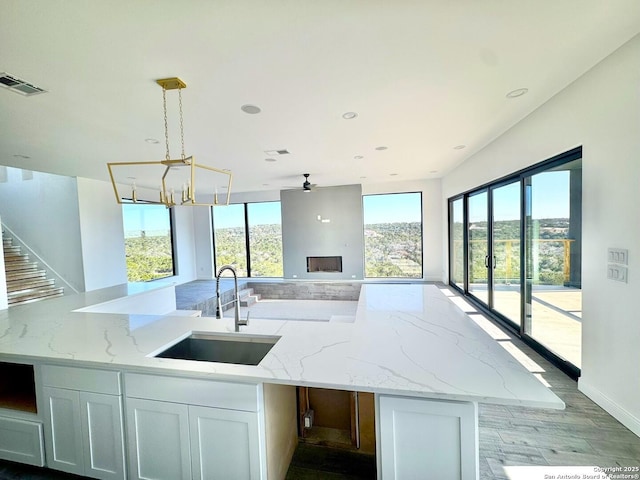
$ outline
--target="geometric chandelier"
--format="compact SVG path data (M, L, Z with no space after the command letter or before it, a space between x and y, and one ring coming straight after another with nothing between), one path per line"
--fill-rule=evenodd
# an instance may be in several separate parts
M177 205L192 206L207 206L228 205L230 200L232 179L232 173L228 170L219 169L196 163L193 156L186 157L184 147L184 135L181 91L187 86L180 78L173 77L155 81L162 87L166 152L165 159L156 161L114 162L107 164L116 199L119 204L130 203L162 204L169 208ZM169 141L166 94L168 90L178 90L180 135L182 150L180 159L171 159L169 151ZM118 185L128 185L132 191L129 199L120 194ZM226 196L221 203L218 199L218 189Z

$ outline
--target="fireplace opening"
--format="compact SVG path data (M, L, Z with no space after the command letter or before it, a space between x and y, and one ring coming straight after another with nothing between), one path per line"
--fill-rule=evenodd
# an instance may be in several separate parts
M321 257L307 257L307 272L342 272L342 256L323 256Z

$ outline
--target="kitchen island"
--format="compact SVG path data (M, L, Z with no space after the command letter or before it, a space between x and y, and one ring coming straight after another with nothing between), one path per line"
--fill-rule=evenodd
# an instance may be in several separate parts
M181 465L175 471L182 478L210 478L194 443L206 436L206 428L230 424L228 416L243 429L227 431L227 438L243 437L240 441L251 452L245 476L252 478L280 478L286 468L275 459L291 454L290 428L281 429L275 424L274 400L289 387L303 386L375 393L376 403L376 440L379 478L405 478L408 472L445 472L445 478L478 478L477 402L561 409L565 404L549 390L448 298L446 286L409 284L365 284L362 289L354 323L310 322L253 319L241 330L244 335L281 337L260 363L254 366L158 358L154 355L196 332L229 333L234 331L233 320L160 314L100 313L89 307L127 297L133 307L154 291L144 292L123 286L71 296L0 312L0 362L34 365L38 412L13 415L5 408L0 414L45 425L46 465L65 470L66 462L56 465L47 442L54 429L47 427L55 413L55 397L73 391L108 396L121 416L122 443L116 449L124 451L121 470L131 478L144 478L144 454L168 458L170 449L162 456L153 440L143 449L145 422L157 428L160 413L180 419L174 434L181 436ZM93 459L87 458L81 469L67 470L99 478L119 478L91 470ZM89 429L80 422L79 435ZM95 382L96 372L107 377ZM186 407L169 412L175 406Z

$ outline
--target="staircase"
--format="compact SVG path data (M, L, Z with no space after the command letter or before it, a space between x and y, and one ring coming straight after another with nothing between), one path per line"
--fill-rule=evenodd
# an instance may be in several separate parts
M251 306L261 299L261 294L255 294L253 288L247 288L239 291L238 296L240 302L240 306L245 307Z
M46 271L39 268L38 264L29 260L29 255L21 253L21 247L12 245L12 239L3 235L3 244L8 302L9 307L51 298L63 296L64 288L55 286L55 280L46 278Z

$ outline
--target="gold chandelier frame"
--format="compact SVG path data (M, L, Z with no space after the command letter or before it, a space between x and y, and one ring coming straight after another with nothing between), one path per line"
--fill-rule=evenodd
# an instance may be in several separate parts
M107 164L111 181L118 204L138 203L137 188L134 180L131 187L131 201L123 200L124 196L120 194L114 173L114 168L139 167L155 167L164 166L164 171L160 180L159 200L144 200L144 204L161 204L169 208L177 205L196 206L209 206L228 205L230 200L232 180L233 176L231 171L208 166L196 163L194 156L185 157L181 90L187 87L185 82L175 76L170 78L155 80L163 89L163 99L166 153L165 160L153 161L112 162ZM180 159L171 159L169 151L169 141L167 115L166 91L178 89L182 153ZM197 202L196 197L196 181L198 177L197 171L207 171L226 176L226 197L224 202L219 202L218 198L217 185L213 193L213 202ZM183 185L180 197L176 203L175 189L167 186L167 177L172 170L185 168L189 168L189 179Z

